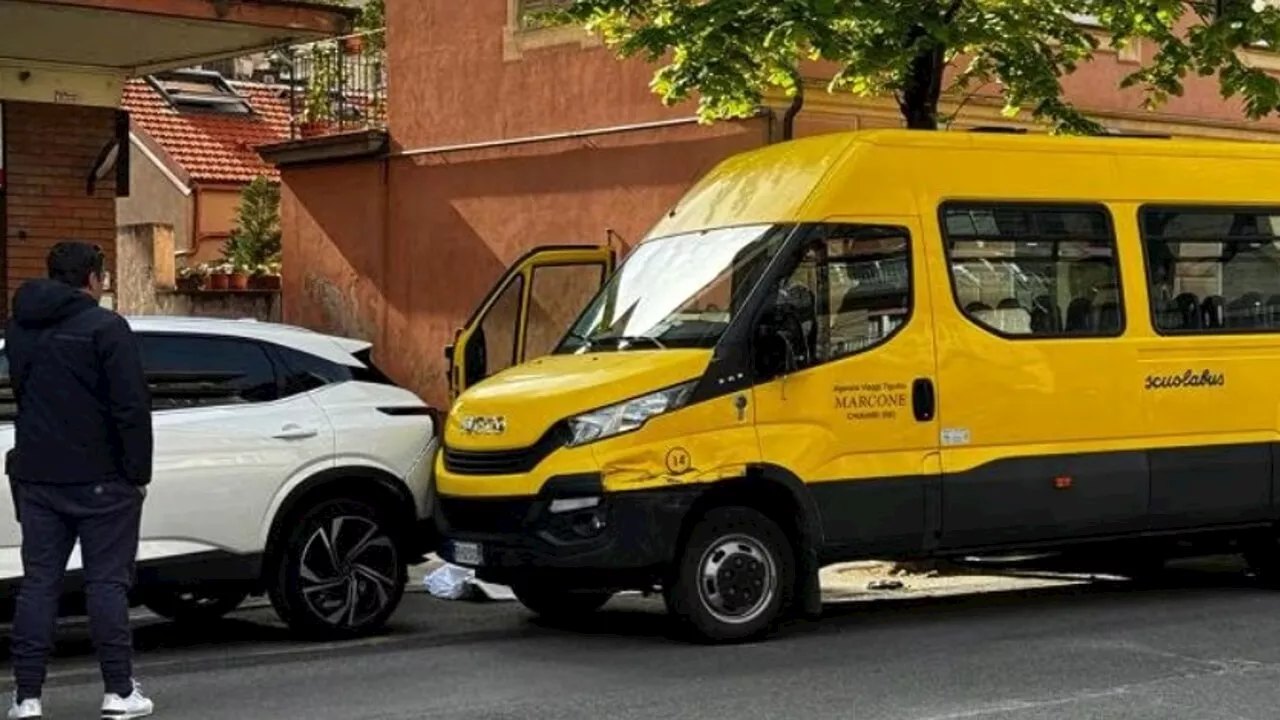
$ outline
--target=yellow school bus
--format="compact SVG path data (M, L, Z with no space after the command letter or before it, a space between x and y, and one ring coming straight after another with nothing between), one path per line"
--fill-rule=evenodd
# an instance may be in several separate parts
M721 642L759 636L786 615L817 612L819 567L835 561L1053 552L1135 574L1177 553L1241 549L1260 571L1276 566L1276 453L1280 422L1280 146L1212 141L880 130L829 135L771 146L724 160L681 199L615 271L608 248L560 247L534 251L507 272L449 350L455 392L435 473L443 557L506 585L534 612L570 618L597 609L617 590L660 588L674 616L698 638Z

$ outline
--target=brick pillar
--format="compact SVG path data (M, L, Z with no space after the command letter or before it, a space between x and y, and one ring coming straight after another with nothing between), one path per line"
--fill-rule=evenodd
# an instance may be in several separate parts
M6 101L3 106L6 180L6 235L3 250L4 311L7 316L7 300L24 280L45 275L45 256L54 243L67 239L98 243L106 253L108 266L115 278L115 201L113 173L98 181L93 196L86 195L86 180L102 147L114 136L114 109Z

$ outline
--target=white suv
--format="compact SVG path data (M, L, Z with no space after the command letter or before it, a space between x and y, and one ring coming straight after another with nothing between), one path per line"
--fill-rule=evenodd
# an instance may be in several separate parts
M407 567L432 549L431 470L439 418L419 397L387 380L370 362L370 344L278 324L198 318L137 317L128 319L139 340L153 398L154 471L142 517L136 599L159 615L178 620L210 619L232 611L249 595L267 594L280 616L293 628L326 637L363 634L382 626L401 602ZM21 579L20 531L7 496L0 503L0 597L12 597L13 584ZM14 442L12 392L7 383L8 363L0 354L4 385L0 405L0 457ZM78 547L69 564L69 590L76 591L82 582Z

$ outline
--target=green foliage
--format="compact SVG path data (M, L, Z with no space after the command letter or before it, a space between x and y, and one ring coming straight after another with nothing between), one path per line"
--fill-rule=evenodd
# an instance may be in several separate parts
M361 2L357 0L309 0L313 2L326 5L358 8L359 12L353 22L353 28L356 33L366 34L364 52L377 52L383 50L385 46L385 33L380 31L384 30L386 25L385 0L365 0Z
M385 0L367 0L356 23L357 30L364 32L370 32L384 29L386 24L385 13Z
M321 122L334 119L333 98L332 94L337 85L340 58L336 47L325 45L316 45L307 50L304 62L310 62L308 82L303 99L302 115L306 122Z
M938 117L939 98L948 93L962 98L975 91L1003 92L1008 116L1025 110L1063 132L1097 132L1098 126L1063 99L1061 80L1100 49L1098 33L1073 21L1069 15L1093 15L1115 49L1142 38L1155 49L1154 57L1123 80L1122 86L1143 88L1152 107L1182 93L1186 77L1217 75L1223 98L1241 97L1247 117L1256 119L1280 108L1280 81L1242 62L1235 50L1262 40L1280 49L1280 10L1251 0L855 0L566 0L564 9L539 16L545 21L577 24L597 33L622 57L642 57L659 64L651 88L669 105L697 96L699 116L707 121L751 115L771 89L792 96L797 90L795 69L805 60L829 62L836 67L828 91L895 96L909 127L933 129L947 119ZM1214 14L1217 1L1226 5L1223 15Z
M224 244L223 251L224 261L241 270L250 271L263 266L279 262L281 250L280 208L280 196L279 185L259 175L242 190L237 212L237 224L231 235Z

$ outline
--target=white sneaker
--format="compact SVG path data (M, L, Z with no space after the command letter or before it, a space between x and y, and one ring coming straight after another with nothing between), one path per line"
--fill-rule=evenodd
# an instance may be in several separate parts
M133 691L128 697L122 697L114 693L105 693L102 708L102 719L107 720L128 720L150 716L154 711L154 703L141 693L139 684L134 680L133 685Z
M39 720L42 716L42 707L40 699L27 699L20 703L16 703L16 696L12 702L7 714L8 720Z

